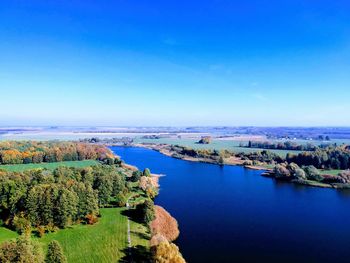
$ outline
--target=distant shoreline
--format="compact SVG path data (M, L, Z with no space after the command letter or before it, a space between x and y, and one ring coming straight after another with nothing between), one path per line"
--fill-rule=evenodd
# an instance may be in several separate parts
M241 160L238 158L229 158L227 161L226 159L224 164L220 164L212 159L206 158L200 158L185 156L174 156L175 152L169 151L166 147L171 146L167 144L149 144L136 143L129 145L114 145L112 146L132 147L136 147L143 148L156 151L166 156L186 161L195 162L208 163L218 165L240 166L244 168L252 170L263 171L261 176L266 177L280 181L286 181L282 179L275 178L274 173L272 168L262 166L254 165L245 165L243 160ZM339 185L323 183L307 180L302 180L295 179L287 182L294 184L315 187L321 188L342 189L349 189L349 186L345 185Z

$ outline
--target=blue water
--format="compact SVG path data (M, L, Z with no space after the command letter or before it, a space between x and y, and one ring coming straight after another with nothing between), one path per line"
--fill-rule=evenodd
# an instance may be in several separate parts
M350 192L300 186L287 183L279 183L271 179L260 176L261 171L248 170L238 166L228 166L222 167L210 164L189 162L168 157L151 150L139 148L112 147L112 150L128 163L135 165L141 169L148 167L152 172L166 174L160 181L161 186L159 195L156 199L156 203L164 207L178 220L180 229L180 237L176 242L188 263L279 262L350 262Z

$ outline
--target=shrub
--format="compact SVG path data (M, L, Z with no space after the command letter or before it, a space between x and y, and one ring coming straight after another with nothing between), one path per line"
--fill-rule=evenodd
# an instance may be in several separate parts
M98 217L96 215L92 214L88 214L87 216L86 214L86 220L87 224L92 225L98 222Z

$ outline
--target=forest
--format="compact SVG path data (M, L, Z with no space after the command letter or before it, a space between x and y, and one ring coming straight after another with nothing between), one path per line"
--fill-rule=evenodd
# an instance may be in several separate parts
M111 163L114 161L114 157L111 151L107 148L101 145L95 144L91 144L80 142L69 142L49 141L45 142L39 141L40 142L32 141L4 141L0 143L0 164L26 164L33 163L70 161L93 160L105 161Z
M295 163L299 165L312 165L320 169L330 169L345 170L350 169L350 147L346 145L336 146L332 145L324 148L319 148L312 152L303 152L296 155L294 154L287 154L286 161L290 163Z
M152 235L152 242L145 248L150 251L141 257L148 262L158 261L155 258L176 258L177 262L185 262L175 244L170 243L178 236L177 224L173 223L170 228L175 234L167 238L169 230L167 220L172 223L174 219L160 208L155 208L153 200L158 193L158 187L157 178L152 177L150 170L139 171L125 165L107 148L103 146L84 143L66 142L4 142L0 145L2 165L0 165L0 227L17 232L20 236L15 240L8 240L0 245L0 262L56 262L68 262L59 241L53 240L49 243L45 252L40 244L35 240L42 238L46 235L79 225L93 225L98 224L102 215L101 209L124 207L128 201L131 206L130 217L140 224L144 225ZM35 163L57 161L94 159L101 161L95 165L84 167L70 167L60 166L52 170L40 168L17 171L8 171L1 168L5 164L28 164L34 162L28 156L32 158L40 153L41 159L34 159ZM127 244L119 243L118 247L122 248ZM137 256L141 252L135 250ZM79 256L84 259L84 253ZM129 260L128 255L125 260ZM126 231L122 235L126 235Z

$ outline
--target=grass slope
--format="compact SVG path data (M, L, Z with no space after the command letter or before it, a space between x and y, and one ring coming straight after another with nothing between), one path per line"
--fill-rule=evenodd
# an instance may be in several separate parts
M33 169L40 168L46 168L52 170L53 170L60 166L64 166L81 168L94 165L98 165L99 163L98 161L94 160L84 160L82 161L69 161L59 162L49 163L29 164L25 164L5 165L0 165L0 169L3 169L8 171L17 172Z
M2 227L0 227L0 244L5 241L12 240L10 239L15 239L18 235L17 233L6 228Z
M322 175L337 175L341 173L342 172L344 171L342 170L319 170Z
M121 214L122 209L112 208L108 209L101 209L102 216L97 224L91 226L89 225L78 225L66 229L60 230L56 233L51 233L38 240L44 244L45 249L50 241L56 240L61 244L69 262L85 263L86 262L117 262L120 258L124 256L123 250L126 246L127 242L127 218Z
M77 225L66 229L62 229L55 233L50 233L41 238L35 237L43 246L45 252L50 241L57 240L62 246L69 263L90 263L99 262L103 263L116 262L124 262L126 257L125 253L127 248L127 218L123 213L127 208L105 208L100 210L102 216L97 224L93 225ZM149 243L150 235L147 228L141 224L131 220L130 225L131 242L133 247L142 247L146 249L149 247ZM0 226L0 244L5 241L14 239L19 235L15 232Z
M42 238L37 240L44 244L44 249L46 249L49 242L53 240L57 240L61 244L69 262L79 263L98 262L104 263L116 262L125 256L125 252L127 245L127 217L121 213L126 209L124 208L106 208L100 210L102 216L97 224L91 226L89 225L78 225L66 229L60 230L56 233L47 234ZM148 247L148 238L147 229L142 225L131 221L131 237L133 246L141 245Z

